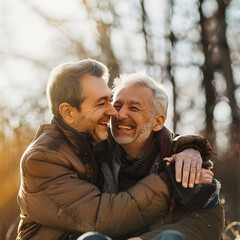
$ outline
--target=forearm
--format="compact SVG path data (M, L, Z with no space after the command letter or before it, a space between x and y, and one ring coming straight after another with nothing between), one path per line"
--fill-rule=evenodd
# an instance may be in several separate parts
M152 174L143 179L127 191L116 194L101 193L96 186L78 178L77 174L62 166L31 159L27 164L24 171L28 176L29 182L31 178L31 189L28 188L22 189L19 199L20 206L29 217L39 224L44 225L58 229L63 229L70 232L76 232L97 231L102 232L112 237L119 236L137 229L150 223L152 217L165 214L169 210L171 199L169 187L164 179L156 174ZM39 171L36 177L34 169L40 168L40 164L42 169L47 169L44 171Z
M211 183L207 184L198 184L193 187L195 188L185 188L180 184L182 183L177 183L175 179L175 170L174 166L171 166L166 168L170 178L172 184L174 188L174 192L173 197L174 203L182 209L186 211L214 206L218 201L218 198L221 186L219 182L215 179Z
M127 190L127 192L122 192L116 195L114 201L101 201L101 203L98 214L99 218L96 225L96 230L104 233L112 237L114 237L126 234L136 230L151 223L153 219L157 217L162 216L168 212L170 207L171 199L171 195L169 191L169 187L162 178L155 174L151 174L140 181L133 187Z

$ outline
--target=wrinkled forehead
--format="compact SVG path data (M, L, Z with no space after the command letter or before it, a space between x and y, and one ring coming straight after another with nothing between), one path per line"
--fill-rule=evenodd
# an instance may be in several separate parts
M113 102L130 103L134 103L142 105L149 105L153 96L153 91L149 88L145 86L136 84L134 85L133 85L119 89L119 91L114 92Z

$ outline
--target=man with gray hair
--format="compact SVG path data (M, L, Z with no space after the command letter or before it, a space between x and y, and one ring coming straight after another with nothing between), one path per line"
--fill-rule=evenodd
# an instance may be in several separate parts
M108 134L107 130L110 117L117 117L117 111L112 107L111 100L112 94L107 85L108 77L108 70L105 65L95 60L88 59L77 62L60 64L51 72L48 83L47 94L53 117L51 124L44 124L40 126L35 138L23 155L21 161L21 184L18 196L18 201L21 211L20 222L18 230L18 239L73 239L71 233L82 234L89 231L98 231L115 238L134 231L151 223L153 219L167 212L171 202L169 184L165 181L166 173L153 173L143 178L127 191L116 193L102 193L104 178L100 170L112 152L111 146L107 140ZM190 162L199 162L192 156ZM181 141L176 141L181 148Z
M114 139L117 143L114 153L110 162L110 168L114 174L115 184L109 187L113 181L109 182L107 176L105 184L107 192L116 192L127 191L133 187L137 182L151 173L151 172L160 173L168 172L169 177L167 181L173 185L172 193L170 193L174 201L170 212L159 218L153 226L145 227L140 231L135 232L122 238L124 239L134 236L142 236L131 239L151 239L161 233L157 239L188 239L199 239L203 240L207 239L216 240L220 239L221 233L223 229L223 209L218 202L218 196L219 186L217 180L212 181L213 173L207 169L202 169L200 179L195 187L189 190L182 187L179 183L180 173L175 174L174 170L182 167L167 167L174 163L172 156L172 134L164 125L167 114L168 98L163 86L158 83L143 73L137 73L128 75L125 74L115 81L115 87L113 90L113 105L119 114L112 117L111 124L111 132ZM185 171L182 176L186 183L191 180L191 183L195 181L190 173L196 173L198 167L185 161ZM165 192L167 197L170 192ZM163 186L157 185L160 189Z

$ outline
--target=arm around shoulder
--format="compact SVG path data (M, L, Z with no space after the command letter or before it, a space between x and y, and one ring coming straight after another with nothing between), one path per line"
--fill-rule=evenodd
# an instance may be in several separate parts
M71 169L67 164L60 164L62 160L61 155L47 156L42 152L41 158L37 157L33 154L23 161L23 167L22 186L20 190L18 199L22 210L37 223L58 229L63 229L70 232L100 231L112 237L119 236L137 229L148 224L153 216L157 216L165 214L168 210L170 206L170 199L171 199L169 187L163 179L156 174L152 174L143 179L127 191L114 194L101 193L97 187L83 179L79 178L76 172ZM54 163L48 159L54 156Z

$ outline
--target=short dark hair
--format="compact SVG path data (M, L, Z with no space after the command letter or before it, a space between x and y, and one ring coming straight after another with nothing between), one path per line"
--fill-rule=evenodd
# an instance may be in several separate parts
M65 102L69 103L72 107L76 107L80 112L80 106L84 98L81 87L81 77L86 74L93 75L98 77L102 77L107 83L108 81L109 75L107 67L102 63L92 59L86 59L81 61L73 62L69 62L63 63L55 67L51 72L48 80L47 91L47 95L48 99L49 107L53 115L57 118L62 118L59 112L59 107L61 103Z

